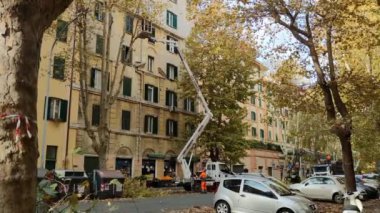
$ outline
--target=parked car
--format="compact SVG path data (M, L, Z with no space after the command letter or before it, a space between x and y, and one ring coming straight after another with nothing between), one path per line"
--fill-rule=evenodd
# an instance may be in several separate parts
M311 201L306 198L297 195L291 192L289 189L282 186L265 177L249 176L239 175L241 176L232 177L221 180L221 181L215 194L214 201L214 207L217 213L225 213L242 212L246 213L251 212L274 213L272 212L281 213L299 213L297 212L310 213L317 212L317 206Z
M358 190L359 194L358 198L363 201L364 200L372 199L376 199L379 197L379 193L376 188L374 188L371 186L365 184L363 180L363 179L359 178L361 177L357 175L355 177L357 192ZM339 177L344 178L343 174L335 177Z
M366 182L362 179L358 178L360 177L355 177L356 181L357 191L361 192L360 193L359 198L361 200L375 199L379 198L379 193L377 189L371 186L366 184Z
M377 189L380 193L380 175L373 173L369 173L371 174L364 174L359 176L358 174L357 178L358 177L362 180L364 185L370 186Z
M343 177L327 176L315 176L307 179L297 184L292 184L288 187L296 193L311 199L327 200L331 200L337 203L343 203L343 196L345 192L344 179Z

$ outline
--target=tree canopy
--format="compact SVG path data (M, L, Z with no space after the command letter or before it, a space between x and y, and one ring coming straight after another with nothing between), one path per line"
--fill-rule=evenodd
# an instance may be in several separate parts
M259 66L255 61L256 54L255 45L250 38L251 34L238 19L238 14L230 10L220 0L208 2L202 5L193 7L191 13L194 24L191 34L187 41L187 57L192 70L200 83L202 92L214 116L212 120L207 126L199 141L200 146L205 147L212 160L223 160L235 163L245 154L248 144L244 138L247 127L242 123L242 119L246 116L246 109L240 104L247 101L252 94L251 89L254 84L254 70ZM184 96L193 96L194 91L188 82L185 77L182 83Z

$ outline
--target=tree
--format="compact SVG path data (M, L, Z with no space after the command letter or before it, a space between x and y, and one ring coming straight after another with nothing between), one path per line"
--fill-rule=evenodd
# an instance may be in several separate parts
M244 138L247 129L246 125L242 123L242 119L246 116L246 109L240 104L245 102L253 94L251 89L254 84L254 70L258 65L255 61L255 51L253 43L250 43L244 28L243 24L237 21L237 14L229 10L223 5L222 1L213 1L198 7L192 7L192 17L195 24L189 37L187 43L188 51L186 55L194 73L200 82L200 86L211 111L215 117L212 120L207 126L199 141L200 146L205 148L205 152L209 152L211 160L215 161L223 159L232 163L238 162L240 158L246 155L246 151L249 147L247 142ZM183 79L182 86L185 98L191 96L195 93L187 78Z
M36 103L37 105L37 79L39 67L39 60L42 37L45 31L51 24L70 4L72 0L52 0L36 1L15 0L13 1L1 1L1 22L1 34L0 38L1 42L0 83L0 96L1 120L0 135L1 141L0 168L1 172L0 179L0 204L2 207L2 212L34 212L36 201L36 181L38 150L37 145L37 127L35 121L37 118ZM20 126L16 123L20 122Z
M99 158L99 165L100 169L106 169L107 155L110 142L110 135L109 122L110 110L120 94L122 88L124 76L129 66L134 66L132 59L133 46L137 39L147 38L153 35L147 30L152 30L154 18L161 10L162 4L150 2L145 4L143 0L119 0L117 1L109 0L99 5L96 18L102 22L102 42L99 46L99 53L101 60L101 65L99 71L101 74L101 78L99 99L94 102L94 95L89 92L89 71L91 60L95 60L87 45L89 41L95 39L92 30L97 27L90 24L94 23L91 16L82 18L78 21L79 34L78 51L78 64L80 88L80 108L83 119L86 132L91 141L91 146ZM115 28L113 28L113 19L114 13L128 14L131 22L131 28L125 30L120 37L117 47L117 53L115 59L112 55L113 48L111 49L112 43L115 43L113 39ZM92 125L89 114L91 111L89 105L97 102L99 109L99 120L96 128ZM78 7L86 8L90 6L92 1L82 1ZM126 35L130 32L130 36Z
M347 105L347 99L342 95L340 81L342 69L336 64L343 59L338 51L338 47L352 47L355 37L370 41L374 41L377 32L374 32L373 25L376 21L371 20L369 15L370 11L375 15L379 8L374 3L374 1L307 1L309 2L297 1L271 0L267 1L248 1L243 0L238 8L247 19L248 22L263 23L267 21L273 22L282 29L286 29L297 42L296 44L291 46L288 43L288 51L294 50L307 56L307 60L303 60L305 69L309 70L313 73L321 92L328 123L331 127L331 131L338 137L341 143L346 181L346 186L348 191L356 191L356 187L354 174L351 139L353 125L352 124L352 115Z

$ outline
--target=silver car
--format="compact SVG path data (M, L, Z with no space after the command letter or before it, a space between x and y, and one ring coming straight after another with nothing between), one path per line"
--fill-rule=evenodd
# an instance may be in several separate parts
M305 213L312 213L317 212L317 206L311 201L301 196L297 196L288 189L280 185L265 177L243 176L237 176L221 180L214 197L214 207L217 213L296 213L300 212Z
M344 177L324 176L315 176L307 179L297 184L292 184L288 187L296 193L311 199L331 200L337 203L343 203L343 195L345 191L344 181Z

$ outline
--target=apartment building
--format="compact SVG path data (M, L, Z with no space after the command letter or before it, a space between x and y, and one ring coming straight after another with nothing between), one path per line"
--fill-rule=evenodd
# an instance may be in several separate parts
M247 156L242 160L245 167L251 172L261 172L264 174L280 178L282 169L285 165L285 161L284 157L288 149L292 147L292 144L289 144L286 136L287 120L287 109L274 109L265 99L265 95L268 95L265 86L265 80L260 82L253 88L255 95L250 98L249 102L244 104L247 110L247 115L243 122L244 122L249 126L245 138L251 142L251 149L247 150ZM262 64L258 63L253 78L256 79L264 79L263 75L266 69Z
M181 177L181 172L177 166L175 159L186 141L187 117L195 115L197 108L194 100L182 96L177 84L184 72L179 56L175 53L173 45L160 42L166 40L177 40L181 49L184 38L189 34L191 27L190 23L186 20L186 0L165 0L163 9L156 21L142 20L138 14L132 14L127 11L112 12L113 20L110 53L110 66L115 66L118 51L120 47L120 37L125 36L122 42L124 53L132 48L130 58L125 58L124 62L128 63L122 80L122 87L116 101L110 108L109 121L109 128L111 132L107 163L107 169L123 169L129 176L149 175L160 178L169 172ZM80 91L78 73L72 63L72 57L76 54L68 54L77 48L75 42L74 21L77 17L73 16L69 8L52 26L44 37L42 46L39 79L38 116L40 156L38 166L50 169L68 169L89 171L98 168L98 158L91 145L91 141L85 131L83 116L80 109ZM94 1L87 16L92 25L89 32L88 51L87 59L90 63L88 74L89 105L87 114L94 129L99 123L99 107L102 51L104 38L102 38L103 16L101 10L103 5L102 1ZM155 39L137 39L133 46L128 48L132 33L136 30L149 32Z

